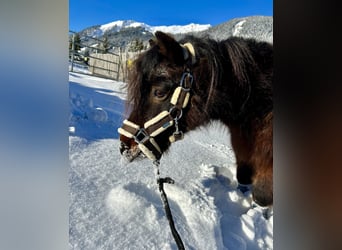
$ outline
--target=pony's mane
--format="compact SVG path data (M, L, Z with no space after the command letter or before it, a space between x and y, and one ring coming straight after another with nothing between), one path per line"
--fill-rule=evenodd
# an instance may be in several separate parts
M200 75L207 75L207 80L205 89L207 96L205 97L206 102L203 108L203 113L212 112L208 107L215 101L220 90L224 89L231 93L229 97L231 101L230 105L235 107L235 110L230 113L230 117L246 116L245 109L255 109L255 107L251 107L255 102L255 100L250 100L252 91L255 93L254 98L268 98L272 97L272 86L269 86L271 76L267 79L259 79L262 69L257 65L264 65L265 68L272 68L273 58L268 51L273 50L272 45L265 42L258 42L253 39L247 39L236 37L232 37L222 41L218 41L208 38L199 38L192 36L188 36L179 41L182 43L189 42L193 44L197 56L205 61L204 65L196 72L197 79L204 78ZM272 99L266 103L269 107L261 113L266 113L273 108ZM195 84L202 84L199 79ZM221 91L221 93L227 93L227 91ZM263 54L268 54L264 58Z
M147 91L143 87L143 83L144 77L149 74L155 67L159 61L159 57L158 52L156 48L152 47L147 51L143 52L134 62L133 66L129 72L127 90L127 101L128 105L132 105L136 108L140 104L143 99L144 93Z

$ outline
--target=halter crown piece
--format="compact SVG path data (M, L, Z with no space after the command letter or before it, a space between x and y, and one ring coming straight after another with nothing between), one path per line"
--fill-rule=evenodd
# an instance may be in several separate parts
M186 44L182 44L181 46L183 49L183 53L185 61L186 60L191 56L191 63L194 64L196 63L195 51L193 45L190 43L184 43Z
M186 69L181 78L179 86L174 91L170 101L172 107L168 110L163 111L151 119L146 122L142 129L139 125L124 119L122 127L118 129L118 133L126 137L134 139L141 151L150 159L154 161L159 160L162 154L161 149L154 138L172 126L176 127L174 133L169 137L169 141L172 143L183 138L183 133L179 130L178 121L182 116L182 110L188 105L190 97L190 92L193 81L193 75ZM186 50L188 54L184 53L184 59L188 59L191 54L191 63L196 63L194 48L189 42L181 46Z

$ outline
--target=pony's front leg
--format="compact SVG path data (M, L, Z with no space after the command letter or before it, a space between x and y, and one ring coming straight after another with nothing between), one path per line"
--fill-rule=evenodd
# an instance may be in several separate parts
M273 170L272 165L268 165L270 166L265 166L259 171L256 172L253 182L253 186L252 191L253 199L258 205L263 206L271 206L273 203Z

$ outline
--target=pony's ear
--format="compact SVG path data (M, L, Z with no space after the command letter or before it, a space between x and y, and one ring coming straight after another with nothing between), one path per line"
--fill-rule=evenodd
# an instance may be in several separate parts
M176 64L183 64L185 60L184 57L184 51L182 46L172 37L171 36L159 31L155 32L155 34L157 40L157 44L159 47L159 52L167 58L172 62Z
M154 47L152 46L156 45L156 41L152 39L150 39L149 42L150 47Z

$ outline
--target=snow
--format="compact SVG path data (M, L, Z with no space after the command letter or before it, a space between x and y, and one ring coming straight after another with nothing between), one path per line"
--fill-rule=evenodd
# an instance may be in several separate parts
M141 159L128 163L122 159L118 149L119 143L117 130L124 118L125 83L69 72L70 95L69 142L69 158L70 162L69 181L70 190L69 227L69 245L71 249L177 249L165 216L154 174L154 165L147 159ZM175 143L167 154L163 155L160 167L161 176L169 176L175 180L175 184L165 184L165 191L168 197L176 227L187 249L227 249L240 250L273 249L273 214L269 219L265 219L261 208L252 206L250 191L243 195L237 188L235 160L229 141L229 133L225 127L219 123L213 123L209 127L186 133L184 140Z
M238 36L243 27L243 25L246 21L247 20L243 20L239 22L234 26L234 28L232 32L233 36Z
M95 34L100 35L104 34L105 32L110 30L112 29L117 32L124 28L132 28L141 27L148 31L152 32L153 33L157 31L162 31L167 33L176 34L201 31L205 30L211 27L211 25L209 24L196 24L192 23L185 25L181 25L159 26L151 26L144 23L138 22L131 20L118 20L116 21L101 25L98 30L94 31Z
M117 32L121 30L123 28L134 27L138 27L144 24L136 22L135 22L131 20L127 20L123 21L124 20L119 20L117 21L116 21L101 25L100 27L100 31L101 29L103 33L104 33L109 30L115 28Z
M210 28L212 26L209 24L202 24L204 25L191 23L187 25L179 25L161 26L157 26L151 27L151 30L153 33L157 31L161 31L166 33L177 34L183 34L191 32L196 32L203 31Z

